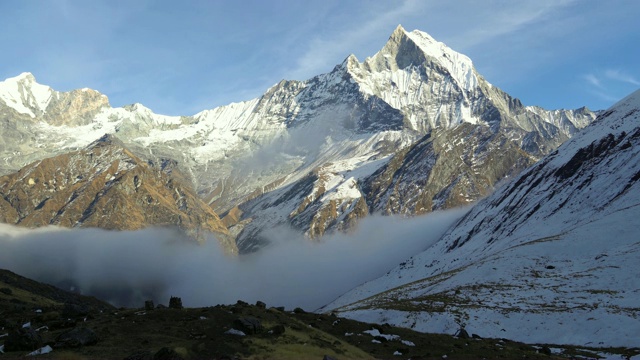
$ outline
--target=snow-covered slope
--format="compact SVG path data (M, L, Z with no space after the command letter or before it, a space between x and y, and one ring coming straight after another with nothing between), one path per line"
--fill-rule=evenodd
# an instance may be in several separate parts
M637 267L640 256L640 143L640 91L636 91L602 114L599 119L559 148L478 204L436 244L397 267L381 278L362 285L328 305L325 310L336 310L347 316L367 321L396 323L421 330L452 333L460 326L484 336L503 337L530 342L564 343L599 346L638 346L637 335L640 331L638 299L640 295L640 273Z
M36 83L32 75L24 74L0 83L0 175L10 173L33 161L84 147L105 133L117 135L137 156L157 162L175 160L201 196L220 214L234 209L234 223L242 241L254 236L258 228L284 223L292 224L311 236L323 234L329 228L349 227L357 218L381 209L372 207L369 195L362 192L361 183L388 161L429 134L484 134L488 137L512 144L505 147L518 152L510 155L512 168L488 166L490 174L483 173L485 167L475 167L473 178L483 178L466 200L474 200L491 189L502 176L521 170L520 164L537 159L552 150L596 117L590 110L572 111L563 110L549 111L534 107L526 108L517 100L488 83L476 72L470 59L419 31L407 32L400 25L378 53L360 63L352 54L330 72L304 81L280 81L259 98L204 111L190 116L167 116L155 114L140 104L111 109L105 96L89 89L61 93ZM469 176L455 173L448 179L428 179L429 185L437 184L423 201L437 205L423 208L425 212L440 208L438 204L456 205L448 195L453 188L447 180L458 181ZM487 150L500 144L495 142L487 148L480 146L466 151L463 168L468 169L488 158ZM395 187L420 187L424 178L402 177L403 184ZM448 156L443 152L415 156ZM402 204L404 209L416 208L415 204ZM458 145L463 139L449 138ZM455 130L465 125L465 131Z

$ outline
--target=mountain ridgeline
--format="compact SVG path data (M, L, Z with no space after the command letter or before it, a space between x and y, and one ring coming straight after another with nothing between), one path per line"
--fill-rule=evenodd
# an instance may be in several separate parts
M269 241L261 232L279 225L290 226L313 238L331 231L348 229L370 213L414 215L469 204L491 193L497 183L522 171L556 148L595 119L597 114L587 109L553 110L523 106L519 101L487 82L475 69L470 59L419 31L406 32L400 25L378 53L362 62L350 55L330 72L304 81L280 81L259 98L208 110L189 116L167 116L155 114L140 104L113 109L105 96L89 88L62 93L37 83L29 73L0 82L0 176L0 204L5 222L28 226L52 224L67 226L93 226L124 229L171 223L191 232L210 231L221 234L226 248L238 248L240 252L253 252ZM88 157L105 133L122 144L116 152L128 159L106 159L104 171L98 173L93 161L101 156ZM171 175L162 169L162 164L170 164Z

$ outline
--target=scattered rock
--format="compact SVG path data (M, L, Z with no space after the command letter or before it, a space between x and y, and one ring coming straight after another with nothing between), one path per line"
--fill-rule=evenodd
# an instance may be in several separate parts
M30 351L38 349L42 347L42 338L36 331L31 328L20 328L9 332L4 343L4 351L10 352L11 351L23 351L28 350Z
M278 336L284 334L286 330L284 325L280 324L278 324L270 329L271 334Z
M93 345L97 343L99 339L96 333L92 330L88 328L83 327L79 327L64 333L60 335L56 338L56 343L55 347L70 348Z
M181 309L183 308L182 301L180 297L171 297L169 303L169 308L174 309Z
M149 311L154 310L155 306L154 307L154 302L151 300L147 300L144 305L146 311Z
M183 358L173 349L167 347L163 347L153 356L153 360L183 360Z
M225 334L239 336L245 336L247 335L243 332L239 330L233 329L233 328L225 332Z
M256 303L256 307L263 309L266 309L266 305L265 303L261 301L257 301Z
M461 339L469 339L470 337L470 336L467 331L463 328L461 328L456 332L455 336Z
M51 346L47 345L43 347L28 354L26 355L29 356L33 356L47 354L53 351L53 349Z
M552 353L550 348L546 346L543 346L540 350L540 352L546 355L550 356Z
M242 331L247 334L256 334L262 332L263 328L261 323L259 319L253 318L248 317L246 318L242 318L238 319L234 322L234 326L238 327Z

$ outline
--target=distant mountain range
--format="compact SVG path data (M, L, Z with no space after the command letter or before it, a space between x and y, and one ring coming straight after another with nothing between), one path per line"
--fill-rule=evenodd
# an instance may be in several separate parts
M399 26L379 52L361 62L352 55L330 72L304 81L280 81L259 98L184 116L161 116L139 104L113 109L105 96L89 88L62 93L40 84L28 72L0 83L0 221L27 227L50 225L132 230L150 226L175 226L200 241L212 232L229 254L256 252L271 240L265 232L284 225L313 239L335 231L347 231L369 214L413 216L474 203L470 211L435 243L381 277L361 285L319 310L371 323L392 324L421 331L453 334L462 328L483 336L543 344L560 343L592 347L612 346L637 347L640 286L638 280L640 197L640 90L605 111L576 110L548 110L524 104L487 82L475 69L470 59L419 31L408 32Z
M514 176L557 147L595 119L597 114L585 108L573 110L549 110L525 106L478 75L470 59L419 31L407 32L400 25L378 53L360 63L352 54L330 72L305 81L281 81L257 99L207 110L191 116L161 116L138 104L113 109L105 96L89 88L62 93L40 84L28 72L0 83L0 175L8 175L0 183L6 222L28 226L51 225L123 228L175 224L194 233L200 228L234 238L240 252L255 251L268 241L261 232L279 225L290 226L313 238L331 231L349 229L370 213L416 215L471 203L491 193L499 182ZM164 193L149 200L122 201L119 207L105 206L105 195L124 200L132 188L113 186L112 172L96 174L92 159L80 166L71 165L81 155L95 150L95 141L108 133L131 159L118 162L136 164L136 175L149 192ZM60 172L68 179L92 179L88 200L80 205L77 192L57 201L31 192L56 178ZM176 190L162 174L162 164L170 164L181 190ZM32 188L24 175L36 167L39 174ZM154 218L160 199L168 216ZM48 161L57 165L46 168L42 159L63 155ZM115 220L123 213L140 214L127 219ZM191 203L186 216L183 207L186 197ZM213 212L221 214L224 227L218 223ZM60 186L45 190L60 193ZM223 240L228 248L233 242Z

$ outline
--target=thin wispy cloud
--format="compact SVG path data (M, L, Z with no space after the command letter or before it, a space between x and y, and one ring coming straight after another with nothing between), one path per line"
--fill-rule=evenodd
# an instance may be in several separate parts
M640 82L634 76L623 70L619 69L606 69L606 70L595 71L583 75L582 78L589 86L587 88L588 93L596 97L609 103L614 103L630 91L632 91L631 87L635 87L640 86Z
M610 79L613 80L619 81L633 85L638 86L640 86L640 81L628 74L616 69L617 70L611 69L609 69L605 71L605 76Z
M582 77L588 82L588 83L596 87L601 88L602 86L601 81L593 74L587 74Z
M423 2L415 0L405 0L401 5L385 11L379 11L372 15L368 21L360 24L355 24L348 28L324 37L317 37L311 41L308 50L300 56L296 62L296 67L287 73L291 79L305 79L311 76L327 71L350 54L363 43L384 32L388 36L395 26L402 22L402 18L419 10L426 6ZM393 7L395 3L390 3Z
M143 0L128 2L121 0L98 0L87 2L73 0L0 2L0 22L8 25L0 35L0 46L6 53L0 73L0 80L28 71L33 73L40 82L61 91L90 87L107 95L114 107L139 102L159 113L185 115L232 102L244 101L261 95L267 88L283 79L303 80L329 71L352 53L361 60L376 53L396 26L401 23L407 30L421 30L471 58L481 74L495 85L527 103L548 107L587 106L598 109L607 104L595 97L567 98L560 95L571 91L582 74L593 73L604 87L614 83L622 89L639 86L640 74L633 72L640 49L629 45L637 42L640 1L618 0L615 7L608 2L568 0L522 0L515 2L500 0L459 0L455 2L424 0L326 0L322 2L263 1L245 0L234 2L212 1L175 2ZM612 69L608 75L590 70L591 66ZM613 57L616 66L609 65Z
M620 98L608 93L598 89L590 89L589 92L599 98L603 100L608 102L613 103L619 100Z
M462 51L480 45L496 41L493 46L501 44L497 41L499 37L515 33L521 30L554 17L562 10L574 4L576 0L546 0L533 3L519 2L500 2L499 7L495 0L489 6L484 2L472 2L459 7L469 9L464 12L464 18L472 18L473 20L465 31L457 31L456 35L451 37L449 41L455 44Z

